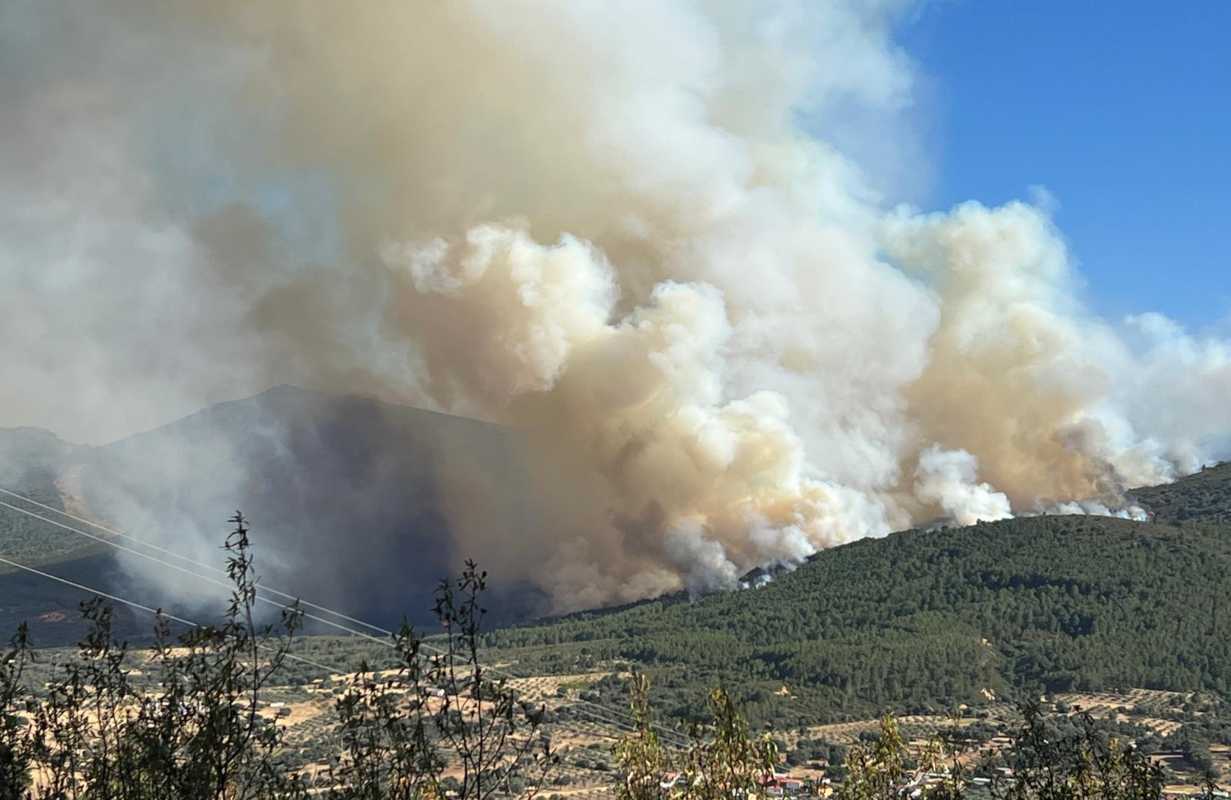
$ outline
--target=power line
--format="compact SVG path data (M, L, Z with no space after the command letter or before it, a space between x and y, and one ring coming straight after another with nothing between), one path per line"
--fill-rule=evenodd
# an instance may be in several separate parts
M194 628L203 628L199 623L136 602L117 595L111 594L91 587L0 556L0 562L43 578L48 579L129 607ZM283 655L289 659L341 676L347 674L336 669L288 652ZM265 645L257 645L263 649L275 649Z
M156 557L64 524L1 500L0 506L42 521L67 531L73 532L95 541L190 576L207 583L229 590L233 589L233 585L198 573ZM302 612L304 617L385 646L393 646L391 642L306 612ZM285 607L282 603L259 594L254 595L257 600L280 608Z
M231 584L211 578L167 561L70 526L0 500L0 507L4 507L64 530L78 534L97 542L148 560L213 585L229 590L233 588ZM380 638L308 612L301 612L304 617L382 646L396 648L395 644L389 640ZM614 725L625 730L631 730L630 721L620 721L619 717L605 707L593 704L596 708L614 717L603 720L608 724ZM254 591L255 600L280 608L285 605ZM439 654L444 654L441 650L425 643L420 643L424 649ZM488 672L504 677L516 677L488 667ZM385 632L391 637L393 632L368 624L371 628ZM211 569L206 565L193 562L203 567ZM590 711L592 718L599 716ZM316 609L324 607L312 604ZM186 556L179 557L191 561ZM324 609L330 613L335 613L328 609Z
M118 595L102 591L98 589L0 556L0 562L32 574L123 605L194 628L204 627L199 623L137 602ZM346 673L334 667L284 651L283 657L340 677L346 677ZM579 712L602 724L613 726L626 732L630 731L617 723L594 714L586 709L580 709ZM600 731L596 735L614 740L620 737ZM278 649L259 643L258 648L275 651Z
M0 500L0 506L116 549L145 559L208 583L230 590L233 586L148 554ZM7 489L0 487L0 492L130 541L210 571L226 575L225 571L115 529L74 515ZM629 732L635 730L636 720L630 716L589 701L579 700L577 704L598 710L586 712L590 717ZM286 592L263 586L262 590L298 602L303 605L355 623L390 637L394 635L392 631L344 614L327 607L301 600ZM383 646L396 647L394 643L311 613L300 611L304 617ZM675 732L657 725L651 725L667 742L682 749L685 745ZM282 609L284 604L255 592L255 599ZM516 679L513 674L489 667L484 670L500 677ZM442 655L444 651L422 642L423 649Z
M142 546L226 577L225 570L188 557L130 534L43 503L13 491L0 487L0 494L5 494L102 531L116 537L134 542ZM383 634L392 636L392 632L329 608L305 601L288 593L266 586L265 591L288 600L299 601L301 605L321 611L352 623L357 624ZM61 525L60 526L109 545L116 546L112 542L96 537L79 529ZM14 507L0 501L9 508ZM59 525L49 520L43 520Z
M137 556L220 587L231 590L231 584L216 580L101 537L0 500L0 507L5 507L70 532L76 533L97 542ZM85 519L0 487L0 492L123 538L129 540L210 571L225 575L225 571L174 552L110 527ZM395 647L393 643L304 611L304 617L384 646ZM579 704L589 705L608 717L605 722L631 730L636 721L629 716L603 706L581 700ZM392 637L394 632L320 605L300 600L300 604L346 619ZM260 587L266 591L293 600L298 600L293 595L268 587ZM283 604L258 594L256 598L262 602L281 608ZM513 675L488 667L487 672L515 680ZM423 648L441 655L441 650L424 643ZM673 734L665 729L659 729L665 738L673 738Z

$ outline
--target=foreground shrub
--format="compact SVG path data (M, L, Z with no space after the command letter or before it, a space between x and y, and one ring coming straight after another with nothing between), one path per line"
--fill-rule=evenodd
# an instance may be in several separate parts
M1098 731L1091 717L1081 716L1075 729L1059 731L1034 703L1021 705L1022 722L1002 756L1009 766L996 771L985 768L974 753L964 753L940 735L912 753L893 718L884 718L877 734L849 748L844 761L844 777L833 784L803 786L800 793L815 796L831 796L840 800L897 800L901 798L956 800L978 796L1007 800L1159 800L1163 795L1163 771L1132 746ZM712 724L695 728L686 748L665 748L656 732L648 699L648 680L636 673L631 682L631 706L636 728L613 748L623 780L618 789L619 800L706 800L782 796L784 789L774 770L778 756L769 737L750 737L747 724L722 691L712 693ZM1201 796L1208 798L1218 796L1212 782ZM976 770L995 776L975 779Z
M486 800L495 793L531 796L554 761L541 729L542 709L520 704L506 682L489 678L477 657L485 576L469 563L459 580L440 585L435 610L444 632L429 652L416 632L405 626L392 638L398 667L376 674L365 664L351 677L334 707L339 719L338 749L324 769L310 775L287 764L283 729L259 713L272 678L296 657L291 648L303 616L296 604L283 610L278 625L258 625L254 614L257 592L247 525L238 513L226 543L227 569L233 588L221 625L195 628L173 640L168 617L158 614L152 662L134 670L125 646L113 638L111 607L96 598L81 607L90 629L73 658L39 694L26 685L25 673L35 656L23 625L0 664L0 800L289 800L310 797L405 800L443 796L447 789L460 800Z

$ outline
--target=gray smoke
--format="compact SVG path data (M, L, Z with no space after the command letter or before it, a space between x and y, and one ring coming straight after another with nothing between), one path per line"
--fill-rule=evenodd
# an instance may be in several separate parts
M1077 500L1114 508L1124 487L1170 480L1221 454L1231 419L1231 342L1192 334L1154 313L1109 323L1082 306L1072 262L1045 209L1023 202L992 209L972 202L936 215L892 204L928 173L917 132L913 66L890 36L907 3L478 2L123 3L86 9L16 1L0 9L0 266L5 370L0 416L11 424L43 425L80 441L104 441L284 381L450 411L520 428L533 444L537 488L515 484L543 509L544 524L513 537L470 499L473 486L444 487L459 553L497 553L501 569L539 583L563 609L688 587L732 587L744 570L941 516L970 523Z

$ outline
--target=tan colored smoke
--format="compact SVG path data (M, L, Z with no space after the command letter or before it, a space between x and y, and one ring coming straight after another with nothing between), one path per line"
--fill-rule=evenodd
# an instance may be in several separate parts
M119 27L157 54L167 41L194 45L168 68L174 75L210 64L202 80L217 107L191 136L168 122L178 96L159 82L125 123L172 127L182 162L140 164L154 187L125 202L123 219L146 220L172 190L220 192L226 204L174 241L180 303L221 301L253 347L219 335L188 337L210 365L240 353L237 382L289 380L429 405L525 428L534 443L547 525L528 540L510 542L459 494L452 504L463 552L487 552L551 590L562 608L632 598L679 587L730 587L746 568L939 517L970 523L1080 498L1113 503L1124 486L1168 479L1197 466L1212 438L1231 427L1226 409L1202 407L1198 428L1151 402L1151 381L1166 381L1174 365L1200 363L1186 394L1167 398L1178 409L1231 378L1227 345L1144 320L1156 338L1143 352L1081 306L1064 244L1043 211L1023 203L992 210L973 203L936 216L886 207L871 186L890 192L920 169L906 156L874 171L857 144L874 138L879 152L913 153L910 65L888 33L903 4L510 2L220 3L141 7ZM210 163L229 165L233 188L209 182ZM323 244L302 230L320 219L335 234ZM871 124L852 132L845 111L856 106Z

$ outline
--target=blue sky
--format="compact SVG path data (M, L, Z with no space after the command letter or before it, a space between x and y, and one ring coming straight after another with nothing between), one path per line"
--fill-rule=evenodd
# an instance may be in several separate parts
M1039 0L946 0L930 3L899 31L899 41L925 74L921 101L933 105L924 113L934 127L930 141L939 161L925 205L939 209L972 198L994 205L1013 198L1029 198L1032 186L1044 186L1057 200L1055 215L1087 281L1087 299L1097 312L1113 318L1148 310L1160 311L1197 330L1226 321L1231 314L1231 261L1226 252L1231 226L1231 0L1181 0L1173 4Z

